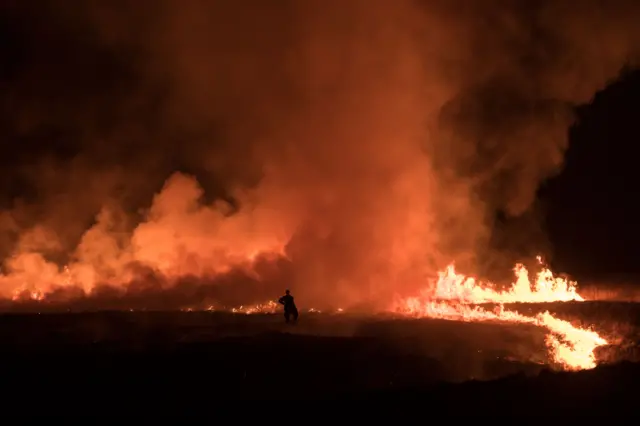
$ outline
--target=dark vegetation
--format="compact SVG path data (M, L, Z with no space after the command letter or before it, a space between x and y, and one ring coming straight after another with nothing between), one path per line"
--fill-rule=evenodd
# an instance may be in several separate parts
M93 313L3 314L0 318L2 376L0 380L4 404L33 405L28 414L45 415L76 412L144 413L153 414L175 410L190 414L205 412L224 399L343 399L392 403L417 399L421 403L412 409L449 410L447 415L517 413L541 415L545 412L580 414L631 409L631 401L640 389L640 365L628 361L636 358L631 326L623 326L631 340L599 351L604 364L594 370L576 373L559 372L549 365L544 346L544 331L534 327L427 320L404 320L385 317L358 317L346 315L305 314L298 325L284 325L281 315L237 315L206 312L101 312ZM625 312L629 318L633 307L627 304L614 312ZM570 304L565 306L565 317L577 316ZM597 311L594 304L579 309Z

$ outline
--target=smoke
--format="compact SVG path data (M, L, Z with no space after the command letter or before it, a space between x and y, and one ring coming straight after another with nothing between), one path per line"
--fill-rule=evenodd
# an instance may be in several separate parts
M85 292L91 300L116 300L123 296L178 306L214 298L232 301L253 300L288 287L306 304L383 303L396 292L410 291L424 285L427 277L453 260L467 270L490 270L498 260L522 248L523 237L532 227L528 219L515 233L517 244L495 243L495 213L517 218L531 218L538 184L561 169L573 107L588 100L637 58L640 33L636 28L639 7L634 1L593 1L569 2L499 0L486 2L406 0L292 1L95 1L63 6L53 2L6 2L0 24L5 61L0 71L0 129L7 154L3 159L2 249L6 257L0 293L9 297L20 291Z

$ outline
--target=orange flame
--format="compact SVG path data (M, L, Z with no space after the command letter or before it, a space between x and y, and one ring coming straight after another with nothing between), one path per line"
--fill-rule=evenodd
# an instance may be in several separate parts
M569 370L591 369L596 366L594 351L598 347L609 343L595 331L576 327L567 321L561 320L546 312L533 316L527 316L514 311L504 309L502 303L534 303L564 301L581 301L585 300L577 293L577 284L555 276L548 268L544 267L537 275L533 285L529 280L529 273L523 265L518 264L515 268L516 282L506 291L497 291L494 285L480 283L475 279L456 273L453 264L440 273L435 288L424 290L420 296L403 299L396 304L394 310L408 315L460 321L495 321L528 324L545 328L549 331L546 341L551 360ZM498 307L492 311L476 305L484 303L499 303ZM541 265L543 261L538 256L538 260Z
M250 305L242 305L235 307L230 308L220 307L219 308L212 305L207 308L206 310L211 312L218 311L234 313L239 314L272 314L277 313L278 309L280 305L274 301L267 301L267 302ZM309 308L306 313L321 313L323 312L315 308Z
M514 266L515 281L509 289L500 291L492 283L483 283L474 278L457 273L454 266L450 265L440 273L434 286L428 286L419 296L401 299L392 307L393 311L407 315L461 321L495 321L526 324L542 327L549 331L546 341L550 357L556 363L569 370L594 368L596 364L594 352L597 347L609 344L606 340L594 331L576 327L566 321L556 318L548 312L532 316L524 315L516 311L507 310L501 305L507 303L541 303L563 301L585 301L577 292L577 283L556 276L542 264L542 259L538 257L541 268L532 283L527 269L521 263ZM48 293L58 287L78 286L88 293L92 288L92 281L84 281L78 271L66 266L58 271L36 254L16 259L26 266L21 269L30 273L2 276L2 281L13 280L13 300L29 300L38 301L46 299ZM247 314L275 313L279 307L274 301L253 305L219 309L228 312ZM496 310L488 310L476 305L485 303L500 304ZM313 308L308 312L319 312ZM208 310L218 310L211 306ZM252 259L246 259L250 264ZM15 280L21 280L21 285Z
M538 256L538 262L543 266L532 285L529 278L529 271L521 264L516 264L514 270L516 279L511 288L505 291L497 291L494 285L478 283L475 278L457 274L453 265L449 265L445 271L439 273L439 278L436 285L434 299L454 300L466 303L539 303L563 301L585 301L577 292L577 283L554 276L550 270L542 265L542 258Z

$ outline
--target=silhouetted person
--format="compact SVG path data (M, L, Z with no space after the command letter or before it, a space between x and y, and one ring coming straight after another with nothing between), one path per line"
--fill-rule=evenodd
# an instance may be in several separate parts
M290 318L293 317L293 321L296 322L298 318L298 311L294 301L294 297L292 297L289 290L287 289L284 296L279 299L279 303L284 306L284 312L285 320L288 324L290 322Z

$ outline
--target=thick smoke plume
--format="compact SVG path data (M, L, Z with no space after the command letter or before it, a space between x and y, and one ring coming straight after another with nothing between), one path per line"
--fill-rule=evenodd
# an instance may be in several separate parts
M637 25L640 7L636 1L468 1L368 0L114 1L62 2L49 1L4 2L0 24L3 62L0 70L3 208L0 220L4 261L0 293L7 298L24 291L49 291L48 301L75 297L84 304L125 307L126 303L159 307L182 306L213 300L229 303L261 301L290 286L303 304L384 304L391 295L422 287L430 275L452 261L471 272L485 270L514 247L494 247L492 233L496 212L513 218L530 215L538 185L561 168L574 105L584 103L637 58L640 33Z

